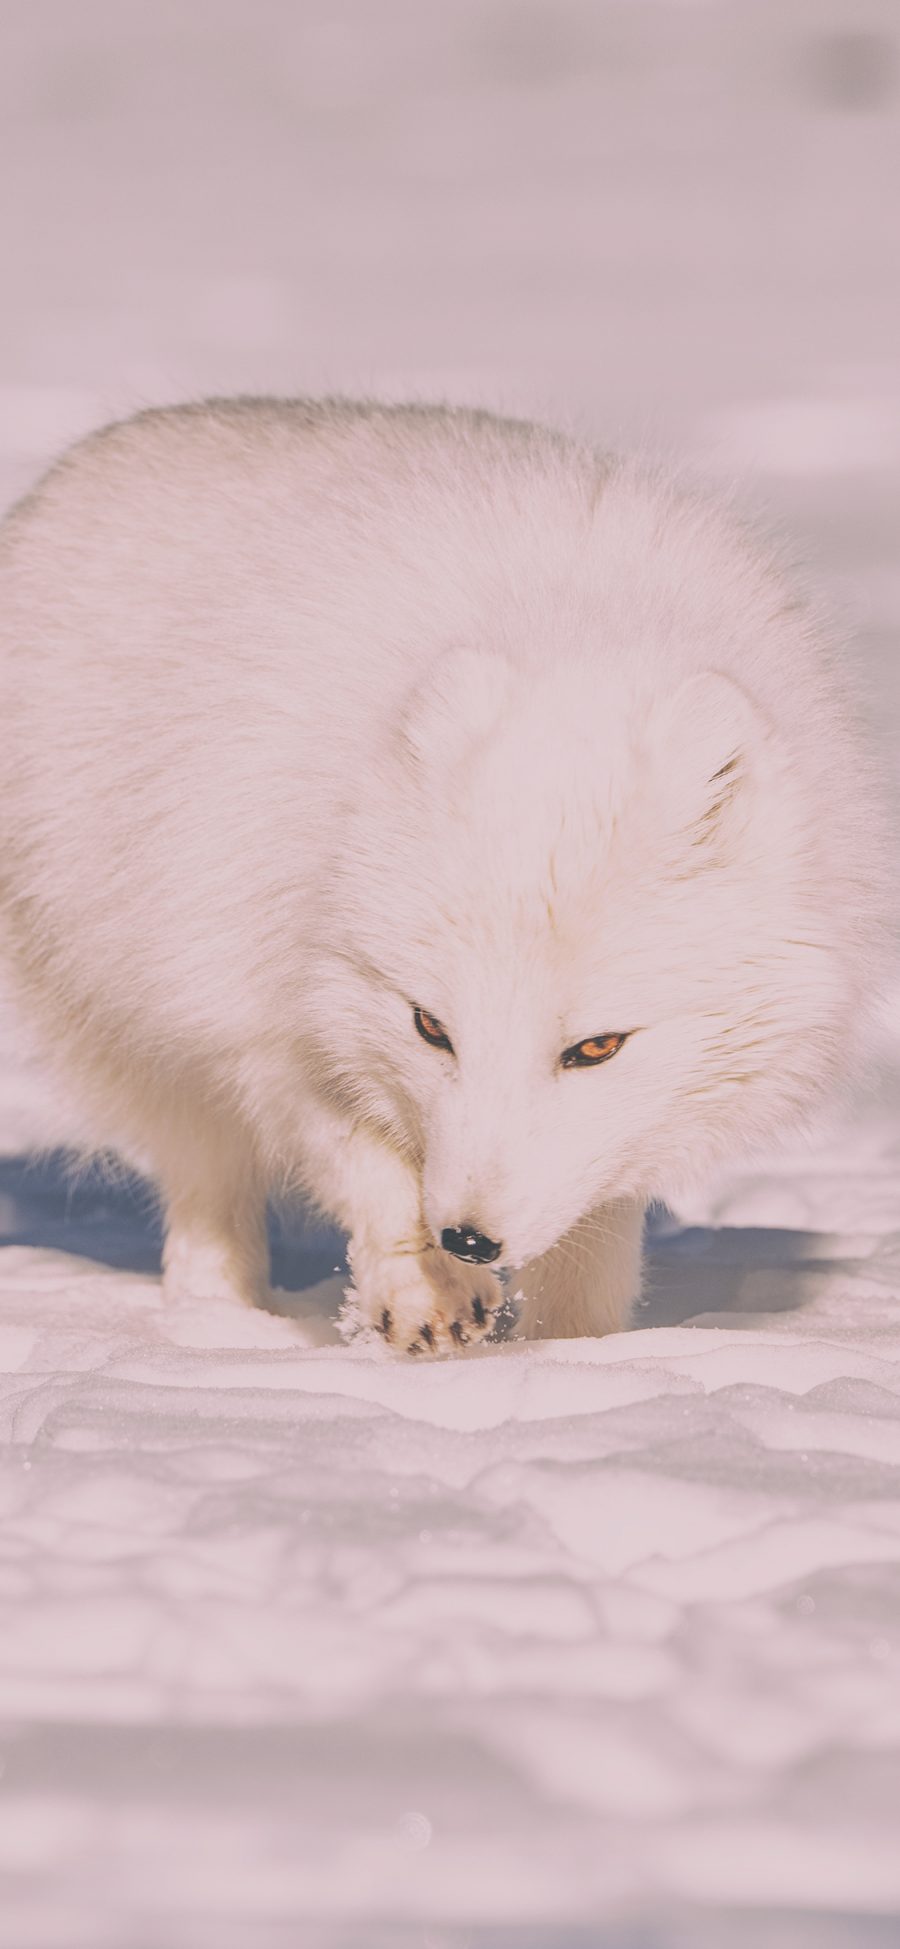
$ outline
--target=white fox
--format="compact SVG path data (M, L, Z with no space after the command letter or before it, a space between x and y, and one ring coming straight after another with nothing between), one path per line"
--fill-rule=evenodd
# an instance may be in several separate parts
M49 1047L78 1085L97 1138L153 1174L166 1205L166 1290L265 1299L267 1196L297 1191L347 1228L359 1315L399 1350L451 1351L488 1334L510 1270L527 1335L601 1334L625 1327L639 1287L644 1207L796 1121L846 1064L879 957L883 902L878 794L821 627L766 552L720 509L629 462L611 461L557 433L469 410L238 399L145 413L79 444L11 515L0 537L0 891L10 959Z

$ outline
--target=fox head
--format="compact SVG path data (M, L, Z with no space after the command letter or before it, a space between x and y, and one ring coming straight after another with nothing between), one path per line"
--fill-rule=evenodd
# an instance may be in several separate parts
M331 952L316 987L316 1019L336 1089L417 1162L422 1178L424 1223L436 1242L462 1233L502 1266L519 1266L551 1247L582 1215L620 1197L666 1198L724 1157L770 1137L838 1064L850 980L828 938L826 891L812 865L816 836L788 756L764 711L733 679L710 668L675 676L668 691L659 686L659 663L608 669L574 657L537 672L490 651L448 651L423 675L365 785L335 877Z

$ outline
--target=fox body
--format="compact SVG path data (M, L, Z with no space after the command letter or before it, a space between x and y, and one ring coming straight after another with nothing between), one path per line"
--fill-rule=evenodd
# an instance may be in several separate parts
M0 892L8 956L50 1048L78 1086L96 1138L153 1174L166 1206L165 1280L171 1292L265 1295L267 1197L296 1191L347 1228L359 1313L399 1348L450 1350L487 1333L500 1293L496 1271L512 1267L527 1334L601 1333L624 1326L639 1286L643 1209L796 1120L845 1065L878 950L877 810L848 700L819 625L776 564L725 512L629 462L611 461L557 433L473 411L237 399L143 414L79 444L11 515L0 537Z

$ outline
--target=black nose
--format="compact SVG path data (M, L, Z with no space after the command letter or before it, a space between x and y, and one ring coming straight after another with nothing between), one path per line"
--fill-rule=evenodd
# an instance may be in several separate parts
M441 1234L441 1244L444 1249L463 1260L483 1264L494 1261L499 1257L502 1250L502 1244L491 1239L471 1227L464 1226L459 1228L445 1228Z

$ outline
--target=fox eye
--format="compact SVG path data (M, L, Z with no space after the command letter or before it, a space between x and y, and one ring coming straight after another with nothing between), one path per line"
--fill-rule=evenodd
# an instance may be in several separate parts
M571 1046L562 1053L561 1066L566 1069L596 1066L609 1060L619 1051L627 1039L627 1035L623 1033L608 1033L587 1038Z
M441 1022L416 1005L413 1012L416 1029L421 1037L432 1046L453 1053L453 1046Z

